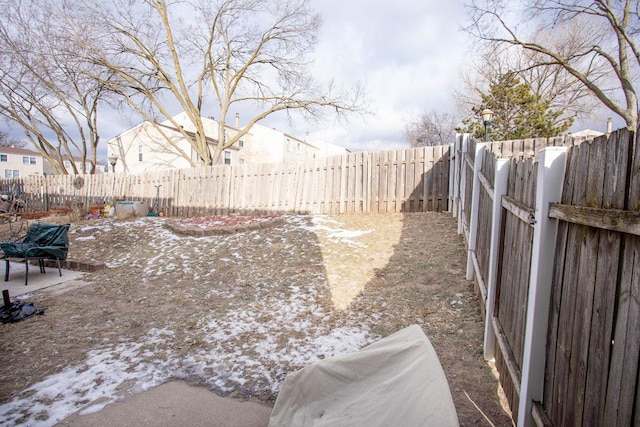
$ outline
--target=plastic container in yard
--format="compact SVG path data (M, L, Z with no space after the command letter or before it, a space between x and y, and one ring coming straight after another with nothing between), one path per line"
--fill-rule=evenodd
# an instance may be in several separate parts
M147 204L143 202L135 201L117 201L115 205L115 213L118 218L139 217L147 216L149 212L149 209Z

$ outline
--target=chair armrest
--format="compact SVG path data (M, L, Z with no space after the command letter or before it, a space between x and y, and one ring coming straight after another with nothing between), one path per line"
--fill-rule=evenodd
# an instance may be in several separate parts
M32 257L37 258L66 259L66 252L68 251L68 247L58 246L35 246L31 247L25 251L24 256L25 258L29 258L31 253L37 253L37 251L42 251L48 254L45 256L41 256L32 255ZM64 256L57 256L51 252L59 252L64 253Z

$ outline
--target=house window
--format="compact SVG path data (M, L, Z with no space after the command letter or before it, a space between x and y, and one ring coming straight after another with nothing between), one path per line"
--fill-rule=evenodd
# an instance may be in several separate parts
M244 146L244 142L243 140L239 140L238 145L239 143L239 147L243 147Z
M7 162L8 160L8 159L6 154L0 154L0 162Z
M143 161L143 155L142 146L141 143L138 147L138 160L139 162Z
M36 158L32 156L23 156L23 164L29 165L35 165L36 163Z
M231 164L231 153L229 151L225 151L224 154L224 164L229 165Z
M290 139L286 139L286 144L289 152L291 152L293 149L293 147L291 143Z
M5 169L5 178L18 178L20 174L20 171L18 170Z
M203 163L202 157L192 148L191 151L191 158L193 162L198 163Z
M64 167L67 169L71 168L71 162L69 160L65 160L64 163Z

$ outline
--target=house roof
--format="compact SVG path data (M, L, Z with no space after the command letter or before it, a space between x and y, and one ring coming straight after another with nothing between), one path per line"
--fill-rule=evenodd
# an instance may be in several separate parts
M585 129L580 131L572 133L571 136L576 137L597 137L603 135L604 135L604 133L597 131L589 129Z
M25 155L43 157L39 152L27 149L14 147L4 147L0 146L0 153L4 154L8 154ZM77 162L81 162L83 161L82 157L78 156L73 156L72 159ZM68 160L71 158L68 156L63 156L63 160ZM103 164L98 161L97 163L98 165Z
M170 126L162 124L157 125L178 133L184 132L190 136L192 138L196 138L196 133L192 131L183 130L185 129L180 130L172 126ZM217 145L219 144L219 140L210 137L206 137L207 142L211 144ZM240 148L235 145L228 148L229 149L238 151Z
M150 122L145 120L127 129L112 137L108 140L108 142L120 138L124 135L137 129L147 124L150 124Z
M11 147L0 147L0 153L5 154L27 155L33 156L37 156L42 157L42 155L38 152L31 150L23 148Z
M75 162L84 162L82 161L90 162L90 160L89 158L85 159L79 156L73 156L71 159ZM63 160L70 160L70 157L68 156L62 156ZM96 161L96 165L102 165L104 164L97 160Z
M347 152L352 152L351 151L339 145L321 141L313 142L290 135L273 128L269 128L257 123L251 128L262 128L272 130L278 132L287 138L289 138L298 142L323 151L331 151L330 148L337 150L341 149ZM147 126L152 125L152 122L145 120L113 137L108 140L109 143L120 138L125 134L133 131L143 126ZM162 123L155 122L155 125L159 126L177 133L181 133L181 130L166 123L170 123L170 120L167 120ZM213 117L201 117L203 122L212 122L217 123ZM206 137L208 142L215 145L219 144L218 140L210 137ZM234 145L226 149L230 150L239 151L240 147L238 145ZM184 111L173 116L174 119L178 118L178 123L181 116L186 114ZM185 132L192 138L196 136L195 132L183 130ZM225 124L225 128L234 129L238 129L238 128ZM251 129L248 134L252 134Z

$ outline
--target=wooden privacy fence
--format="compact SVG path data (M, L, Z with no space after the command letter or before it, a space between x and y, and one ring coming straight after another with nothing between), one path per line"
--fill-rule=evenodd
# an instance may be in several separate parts
M639 359L640 349L640 153L633 133L621 130L590 142L557 139L484 144L459 136L452 150L452 207L468 245L467 279L475 279L485 320L484 354L487 359L495 359L501 382L518 425L640 425Z
M41 211L56 207L78 208L86 212L88 206L122 200L143 201L153 208L157 193L160 208L169 216L195 216L234 213L293 213L336 214L343 213L444 211L448 209L449 163L449 146L438 146L369 153L361 152L340 156L311 159L289 164L247 164L235 166L223 165L174 170L159 170L141 175L107 174L68 176L32 176L16 179L0 180L0 193L11 193L25 200L28 211Z

